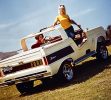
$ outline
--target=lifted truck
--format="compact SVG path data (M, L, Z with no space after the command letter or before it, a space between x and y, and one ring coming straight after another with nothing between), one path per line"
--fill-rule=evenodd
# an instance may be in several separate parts
M56 75L57 77L59 74L59 79L60 77L62 81L68 82L74 79L74 74L73 67L74 67L79 63L92 56L96 56L98 58L96 59L106 60L108 57L108 51L105 45L105 41L106 37L105 31L102 27L98 27L90 30L86 32L87 36L87 41L83 43L84 42L82 42L78 44L78 40L74 40L68 37L64 30L60 27L55 27L53 28L48 28L39 33L31 34L21 39L21 46L23 51L20 53L16 55L0 61L0 86L7 86L15 84L19 92L22 93L30 92L33 87L34 80L44 80L44 79L52 77ZM34 49L28 48L26 39L30 39L33 38L40 34L46 35L46 38L50 38L50 40L39 47ZM79 46L77 45L81 44L83 45ZM30 44L30 43L31 42L27 43Z

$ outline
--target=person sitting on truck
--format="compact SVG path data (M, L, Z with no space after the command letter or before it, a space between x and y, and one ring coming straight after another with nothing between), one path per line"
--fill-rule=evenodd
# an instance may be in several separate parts
M46 42L45 41L43 34L41 34L36 36L35 37L36 41L37 39L36 43L31 46L32 49L39 47Z
M68 37L69 37L73 39L75 39L76 38L73 26L70 24L75 24L77 26L81 29L81 26L74 21L75 20L69 19L71 18L67 15L66 10L64 5L60 5L59 8L59 14L56 18L54 24L51 26L56 26L54 25L60 24L65 31ZM86 36L85 34L84 36ZM77 38L78 38L78 37L77 36Z

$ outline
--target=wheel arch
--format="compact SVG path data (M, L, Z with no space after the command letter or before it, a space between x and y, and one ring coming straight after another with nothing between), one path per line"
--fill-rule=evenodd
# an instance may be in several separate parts
M74 66L73 62L74 62L72 58L68 58L64 60L61 64L58 71L58 74L61 69L64 63L68 62L69 63L73 66Z

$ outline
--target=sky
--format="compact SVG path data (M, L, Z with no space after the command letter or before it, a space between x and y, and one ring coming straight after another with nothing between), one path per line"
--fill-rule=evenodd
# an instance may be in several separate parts
M20 43L20 39L25 36L31 33L35 33L39 31L42 28L52 25L55 19L55 18L58 14L58 7L60 4L64 4L66 8L67 13L70 17L70 18L81 25L83 29L90 28L88 29L94 28L98 26L103 26L106 30L106 28L110 23L111 25L111 0L0 0L0 52L4 52L13 51L21 49Z

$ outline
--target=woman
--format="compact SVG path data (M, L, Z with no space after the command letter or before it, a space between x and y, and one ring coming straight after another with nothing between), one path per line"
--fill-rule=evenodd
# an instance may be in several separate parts
M62 27L65 31L67 33L68 37L75 38L74 30L71 24L75 24L76 25L81 29L80 25L79 25L74 21L71 19L70 18L66 13L66 10L64 5L60 5L59 8L59 15L57 16L55 21L53 25L54 26L60 23Z

